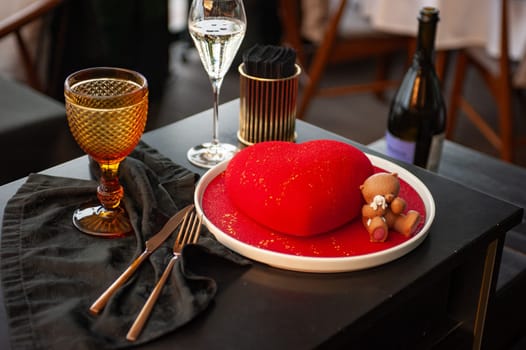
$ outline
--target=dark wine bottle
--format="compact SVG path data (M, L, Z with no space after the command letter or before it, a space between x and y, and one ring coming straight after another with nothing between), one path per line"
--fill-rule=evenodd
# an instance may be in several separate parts
M396 159L435 171L438 169L445 135L446 115L445 105L441 90L441 86L434 67L434 50L437 25L439 18L439 11L432 7L425 7L420 10L416 52L413 58L412 64L405 75L400 86L391 103L386 134L387 154Z

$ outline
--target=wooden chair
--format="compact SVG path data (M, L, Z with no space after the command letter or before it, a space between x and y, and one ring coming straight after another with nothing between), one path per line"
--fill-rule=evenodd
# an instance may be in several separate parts
M343 36L339 33L340 22L347 3L347 0L341 0L334 12L330 14L329 21L322 41L315 49L310 64L300 32L301 22L300 16L301 10L298 0L280 0L279 9L283 32L283 42L296 49L299 63L302 67L307 77L298 111L298 118L304 118L312 98L319 96L335 96L352 93L373 92L379 94L385 90L397 87L401 81L386 79L388 58L387 56L401 50L409 52L414 49L414 38L403 36L381 33L370 30L366 32L354 33L349 33ZM364 58L374 58L378 59L375 76L372 81L351 85L319 88L326 68L329 64L339 63Z
M21 57L28 84L36 90L43 91L43 86L40 80L37 64L37 59L32 57L26 41L23 36L22 29L26 27L28 24L33 23L42 18L62 3L62 0L36 0L8 17L0 20L0 39L12 34L16 37L16 41L19 53Z
M515 139L513 133L513 119L512 94L513 90L512 77L512 65L508 56L508 0L501 0L500 39L500 58L494 60L488 56L484 48L480 47L466 48L458 52L450 99L448 121L446 135L449 140L453 138L459 109L465 113L467 117L482 134L500 153L501 159L509 162L513 162ZM498 130L493 129L487 121L463 95L463 86L469 66L475 68L482 78L495 100L498 111Z

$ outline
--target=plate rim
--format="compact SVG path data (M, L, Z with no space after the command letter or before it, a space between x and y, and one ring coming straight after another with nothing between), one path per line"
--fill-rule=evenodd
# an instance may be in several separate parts
M405 255L420 245L429 234L429 230L434 220L436 208L433 196L425 184L415 175L403 167L384 158L364 152L373 165L387 171L396 172L400 178L413 187L420 196L424 204L426 211L425 223L418 233L406 241L395 246L381 251L348 257L311 257L288 254L257 247L241 241L223 232L208 219L202 208L202 199L208 184L225 170L230 160L224 161L207 171L198 182L194 194L194 202L197 212L202 216L204 224L219 242L228 248L250 259L278 268L288 270L315 273L334 273L360 270L385 264Z

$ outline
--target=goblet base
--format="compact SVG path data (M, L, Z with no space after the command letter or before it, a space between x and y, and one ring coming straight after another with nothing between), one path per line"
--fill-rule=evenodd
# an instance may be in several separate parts
M195 165L199 167L207 168L211 168L220 163L226 160L231 159L238 150L236 146L230 144L222 143L204 143L191 148L187 153L187 157L190 162Z
M124 209L118 207L114 209L107 209L100 205L96 205L92 206L86 206L75 210L73 217L73 225L82 232L90 235L107 238L115 238L125 236L132 231L132 227L128 217Z

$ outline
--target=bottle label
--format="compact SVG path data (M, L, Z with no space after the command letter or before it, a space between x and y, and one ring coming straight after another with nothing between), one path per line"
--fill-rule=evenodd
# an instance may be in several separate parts
M386 141L387 147L386 154L391 157L408 163L413 163L415 151L416 144L415 142L407 141L401 139L395 136L388 131L386 133Z
M430 149L427 163L426 168L433 171L437 171L440 162L445 135L446 134L443 133L433 136Z
M387 145L386 154L392 158L409 163L413 163L416 146L416 142L406 141L401 139L393 135L387 131L386 134L386 143ZM437 171L440 162L445 134L441 133L432 137L428 158L426 165L426 169L433 171Z

